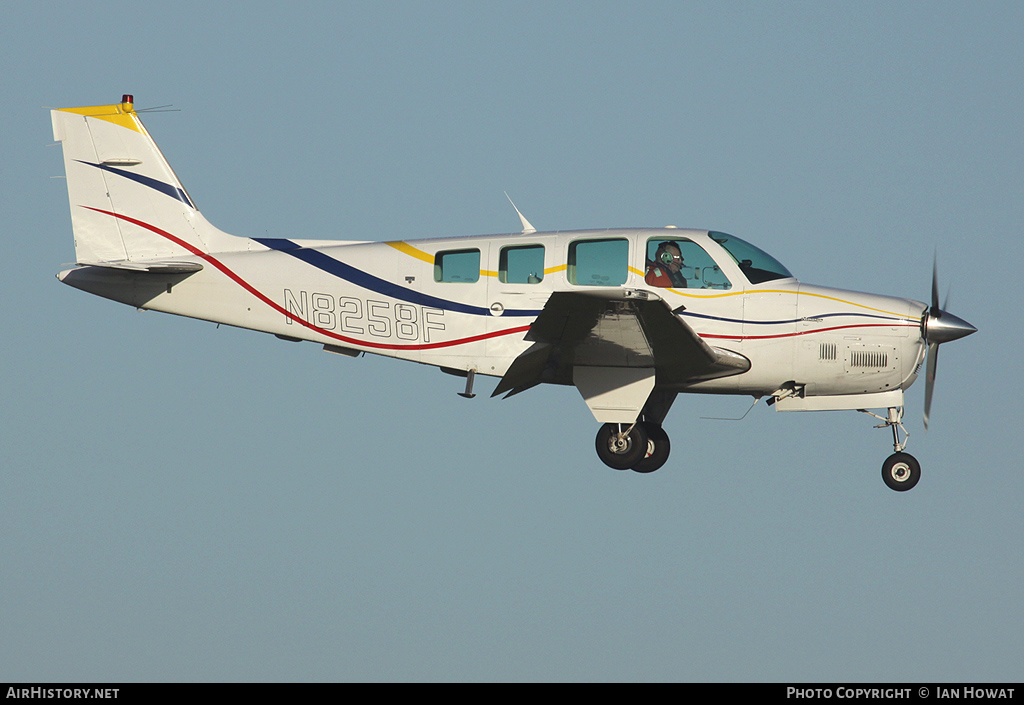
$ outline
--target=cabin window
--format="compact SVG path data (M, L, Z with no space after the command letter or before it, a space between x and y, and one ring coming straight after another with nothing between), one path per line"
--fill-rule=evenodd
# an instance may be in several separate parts
M645 281L648 285L664 288L718 289L726 290L733 288L731 282L705 250L694 242L684 238L650 238L647 244L645 270Z
M617 286L625 283L628 275L628 241L624 239L603 239L601 240L583 240L574 242L570 245L567 266L567 275L570 283L587 286Z
M434 281L439 282L473 283L480 279L480 249L466 249L440 252L435 255L434 262Z
M541 282L544 276L544 245L526 245L505 247L500 252L498 278L501 283L535 284Z

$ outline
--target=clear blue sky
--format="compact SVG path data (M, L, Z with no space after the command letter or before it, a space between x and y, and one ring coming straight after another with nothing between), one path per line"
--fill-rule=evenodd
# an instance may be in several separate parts
M0 32L5 163L2 175L0 528L0 680L601 680L1020 681L1024 676L1024 586L1019 358L1024 208L1024 5L1019 2L575 3L517 2L214 3L7 3ZM502 191L541 229L673 224L730 231L767 249L804 281L927 300L934 253L951 310L980 328L976 335L943 348L930 431L921 430L923 384L908 393L910 448L925 468L918 488L900 495L884 487L878 470L891 449L890 435L857 413L781 414L758 405L743 422L709 421L706 416L740 416L750 400L681 396L665 424L674 444L669 465L649 477L606 469L592 451L597 424L572 388L540 388L506 401L457 397L460 381L429 368L370 356L352 361L260 334L131 309L60 285L53 276L74 254L59 149L52 145L47 108L114 102L132 92L138 107L170 105L181 111L148 115L146 124L207 218L229 233L254 236L385 239L516 231L520 226Z

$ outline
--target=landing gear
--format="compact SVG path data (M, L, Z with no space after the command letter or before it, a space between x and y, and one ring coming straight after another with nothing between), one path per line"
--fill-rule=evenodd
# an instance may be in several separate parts
M641 473L648 473L653 472L663 466L667 460L670 452L670 441L668 436L661 426L644 421L643 426L648 438L648 446L644 457L630 468L636 472Z
M882 467L882 479L890 489L897 491L906 491L912 489L920 479L921 472L919 463L912 455L901 452L897 452L888 457Z
M630 468L644 459L648 449L648 437L642 425L638 423L630 424L606 423L599 429L595 443L596 448L599 458L608 466L614 469L624 470Z
M893 436L894 453L886 459L882 467L882 478L886 485L894 491L906 491L911 489L920 481L921 471L919 462L912 455L903 452L909 440L909 435L902 424L903 407L888 408L888 417L883 417L863 409L859 410L885 422L875 428L891 427ZM903 438L901 442L899 430L903 430Z
M631 469L639 473L650 473L662 467L667 460L670 450L670 442L668 436L660 425L649 422L638 422L630 425L613 423L606 423L599 429L595 443L598 456L609 467L620 470Z

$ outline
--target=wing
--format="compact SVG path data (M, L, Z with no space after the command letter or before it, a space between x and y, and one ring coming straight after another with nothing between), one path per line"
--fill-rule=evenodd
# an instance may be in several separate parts
M750 369L749 360L737 353L710 346L656 295L641 290L601 288L584 292L554 292L525 337L535 344L518 356L497 386L492 396L507 392L508 397L543 382L579 385L579 368L605 368L646 370L659 386L679 386L698 381L739 374ZM632 377L623 371L619 377L625 381Z

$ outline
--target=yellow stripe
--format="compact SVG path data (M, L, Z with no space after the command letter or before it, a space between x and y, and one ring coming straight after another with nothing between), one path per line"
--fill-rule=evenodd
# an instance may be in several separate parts
M145 134L131 103L121 103L112 105L95 106L60 109L61 112L66 112L104 120L128 129Z
M902 314L881 309L875 308L829 296L807 292L797 292L799 295L810 296L839 302L877 312L884 313L902 318L906 318L905 314ZM781 293L771 289L771 293Z
M403 241L396 241L384 243L405 254L433 265L435 261L435 257ZM567 270L567 265L563 264L556 266L544 269L544 275L546 275ZM498 272L489 270L480 270L481 276L494 277L498 277Z
M760 293L774 293L791 294L799 296L809 296L838 302L876 312L883 313L901 318L906 318L905 314L885 310L871 307L850 301L834 297L808 292L788 290L761 290L729 292L731 293L708 295L710 294L693 294L675 289L667 289L680 296L705 299L712 298L720 298L743 295L750 295Z
M395 242L387 242L386 244L403 253L433 265L435 261L434 256L427 253L404 242L399 241Z
M861 308L902 318L907 317L903 314L871 307L835 297L820 294L790 290L774 290L738 291L720 294L695 294L672 288L666 289L679 296L691 298L710 299L761 293L774 293L791 294L801 296L808 296L830 300ZM434 256L404 242L398 241L385 243L405 254L431 264L435 261ZM567 270L567 265L563 264L543 269L545 275ZM104 108L121 108L117 106L99 106L95 108L88 108L70 109L69 112L100 110ZM481 276L498 277L498 272L487 270L480 270ZM628 267L629 271L641 277L645 276L644 272L632 267Z
M384 243L407 255L431 264L435 264L435 257L405 242L399 241L393 242ZM487 270L480 270L480 276L491 277L498 277L498 272Z

